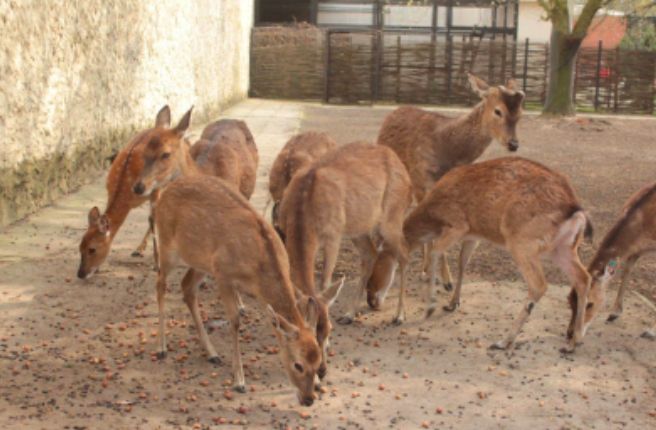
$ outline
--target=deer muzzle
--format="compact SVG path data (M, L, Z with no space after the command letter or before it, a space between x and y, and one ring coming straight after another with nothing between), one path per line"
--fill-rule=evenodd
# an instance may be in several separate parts
M518 150L519 146L519 144L518 140L513 138L514 139L509 140L507 144L507 147L510 152L514 152Z
M138 181L133 187L133 192L137 195L143 195L145 191L145 186L142 181Z

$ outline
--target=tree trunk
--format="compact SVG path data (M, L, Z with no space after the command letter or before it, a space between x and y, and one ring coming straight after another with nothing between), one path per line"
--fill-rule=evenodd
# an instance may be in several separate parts
M549 59L549 77L546 101L543 111L544 114L557 115L575 115L575 107L573 101L573 89L575 65L577 53L581 43L581 39L575 38L571 35L560 31L554 26L551 33Z

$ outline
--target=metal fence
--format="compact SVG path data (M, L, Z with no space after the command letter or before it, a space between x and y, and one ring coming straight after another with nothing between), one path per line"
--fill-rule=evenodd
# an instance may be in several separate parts
M439 36L418 32L363 31L319 29L307 24L291 27L258 27L253 30L251 52L251 95L259 97L297 99L351 104L383 102L452 105L469 105L476 102L476 96L468 89L466 73L471 72L494 84L502 83L513 76L525 92L527 105L540 106L544 103L547 85L549 45L530 41L494 40L469 36ZM601 45L593 49L581 49L576 64L575 101L579 109L612 112L654 114L656 53L605 49Z

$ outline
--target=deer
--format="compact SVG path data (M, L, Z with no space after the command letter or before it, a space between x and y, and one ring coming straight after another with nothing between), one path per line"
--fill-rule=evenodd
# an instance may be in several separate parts
M137 195L152 195L178 177L205 175L219 177L235 187L248 200L254 191L256 178L257 165L259 160L257 148L252 135L244 121L231 119L223 119L212 123L205 127L199 140L190 147L183 137L190 124L192 107L178 125L167 133L153 136L143 151L143 167L133 186L133 192ZM238 295L240 313L244 313L244 305Z
M483 80L469 73L468 80L473 90L482 100L466 114L455 118L409 106L400 107L392 112L385 118L378 137L377 144L389 147L394 150L408 170L411 178L415 202L420 202L430 190L435 182L454 167L471 163L481 156L494 139L513 153L520 148L515 128L521 117L524 93L518 89L514 79L508 80L505 86L490 86ZM430 244L425 244L424 249L424 273L428 278L429 291L434 294L432 289L436 282L435 258L430 258ZM447 291L452 291L452 280L445 254L442 254L440 261L441 281ZM461 258L470 257L476 247L475 242L466 249L461 250ZM369 306L376 309L382 305L370 296ZM379 263L384 266L389 266L393 262L388 261Z
M656 251L656 183L652 183L645 186L631 196L624 205L620 216L605 236L588 267L588 271L592 278L591 290L603 298L608 285L623 262L620 284L615 301L607 321L612 322L621 316L623 309L623 299L628 279L633 268L640 257ZM641 337L656 339L656 325L643 332ZM574 316L577 310L577 295L570 294L569 302ZM603 306L603 300L587 303L588 308L594 306L599 307ZM568 332L569 337L573 334L574 321L573 317ZM586 319L595 312L590 309L586 309Z
M155 190L161 189L180 176L207 175L219 177L236 187L246 199L250 199L255 187L257 165L259 160L257 148L250 130L243 121L231 119L223 119L212 123L205 127L199 140L190 147L182 137L190 124L191 108L180 125L166 133L154 136L147 142L143 151L143 167L133 184L133 192L138 196L149 195Z
M218 355L210 341L202 321L198 305L197 289L205 274L211 274L214 278L231 327L233 351L232 363L236 391L245 393L245 382L239 343L240 313L238 303L238 293L253 296L266 307L279 347L281 361L291 383L296 387L298 399L301 405L309 406L313 404L315 387L314 382L321 360L321 353L314 331L318 316L318 306L314 298L300 296L295 290L290 277L289 261L283 244L273 229L251 206L237 188L222 179L206 175L192 175L179 178L163 189L154 214L159 260L159 271L156 283L159 321L158 357L165 358L167 351L164 316L164 300L167 287L167 276L179 260L189 267L181 282L184 300L190 311L196 326L200 340L211 362L220 362Z
M412 199L410 177L395 152L385 146L362 142L355 142L337 148L294 176L285 191L279 209L279 226L285 236L285 244L290 261L292 281L305 294L315 298L314 262L319 249L323 247L323 268L321 278L321 291L329 291L342 238L350 238L361 256L360 282L354 290L346 311L337 321L341 324L352 324L359 299L362 295L380 249L390 254L395 260L405 264L407 252L402 233L403 218ZM321 316L328 322L322 326L326 333L318 337L324 343L331 326L322 309ZM334 298L335 292L331 291L329 296Z
M278 220L279 204L282 199L284 191L295 174L338 146L336 142L326 133L310 131L296 135L289 139L277 156L271 168L269 176L269 190L270 194L264 210L265 214L271 202L273 205L271 216L273 226L280 235L282 233L278 225Z
M105 212L101 213L98 207L93 207L88 214L88 227L79 245L80 257L80 263L77 275L80 279L88 279L94 274L106 259L110 251L112 243L115 237L131 210L150 200L151 206L157 198L157 193L153 194L149 197L135 194L132 189L132 185L142 169L144 164L142 155L145 144L155 136L165 133L169 129L171 121L171 114L169 106L165 105L156 115L154 127L140 132L133 137L126 147L119 152L112 162L106 181L106 186L108 198ZM143 255L151 230L150 224L145 235L136 250L131 254L136 257Z
M573 317L574 321L570 342L563 352L572 352L581 341L589 324L597 309L590 308L585 315L580 310L586 308L586 303L599 303L598 290L590 289L590 275L579 259L578 248L584 238L592 239L592 226L573 189L566 177L536 162L518 157L505 157L478 163L456 167L443 176L434 186L429 193L404 220L403 230L409 251L432 240L435 244L434 250L441 254L461 240L472 242L483 239L505 249L509 252L528 286L528 296L512 327L505 337L490 347L494 349L509 349L537 303L547 290L548 285L544 275L540 259L546 257L553 261L568 277L577 300L582 305ZM403 279L406 275L401 268L401 288L395 321L403 321L405 317L404 301L405 295ZM462 281L460 276L449 305L443 308L452 312L459 306ZM459 273L464 271L467 258L460 260ZM430 316L436 304L433 300L425 316ZM376 285L380 292L387 286L382 282ZM387 266L387 276L392 276L393 266Z

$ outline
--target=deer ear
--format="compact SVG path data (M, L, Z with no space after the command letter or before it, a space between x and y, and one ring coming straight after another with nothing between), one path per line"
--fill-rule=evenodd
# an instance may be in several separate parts
M518 90L518 86L517 81L513 78L509 78L506 83L505 86L508 90L512 91L516 91Z
M110 226L108 217L104 214L102 215L101 215L97 222L97 225L100 232L104 234L109 234L109 228Z
M468 80L473 91L477 94L482 98L487 96L490 86L483 80L468 72Z
M267 305L267 310L270 316L273 327L277 337L281 340L290 340L297 339L299 335L299 328L287 321L288 320L274 310L270 305Z
M189 128L191 116L193 109L193 105L184 115L176 126L175 128L175 132L180 136L184 135L184 134L187 130Z
M166 128L170 127L171 119L171 114L169 106L165 104L156 115L155 127L166 127Z
M321 298L323 302L329 309L333 305L337 297L341 291L344 285L345 281L344 275L341 280L331 285L331 286L321 293Z
M89 226L92 226L96 224L99 219L101 215L98 207L96 206L95 206L89 211L88 216L88 222Z
M302 296L297 302L297 306L302 315L303 315L308 326L311 330L315 331L317 325L319 314L319 305L316 300L316 299L310 296Z

